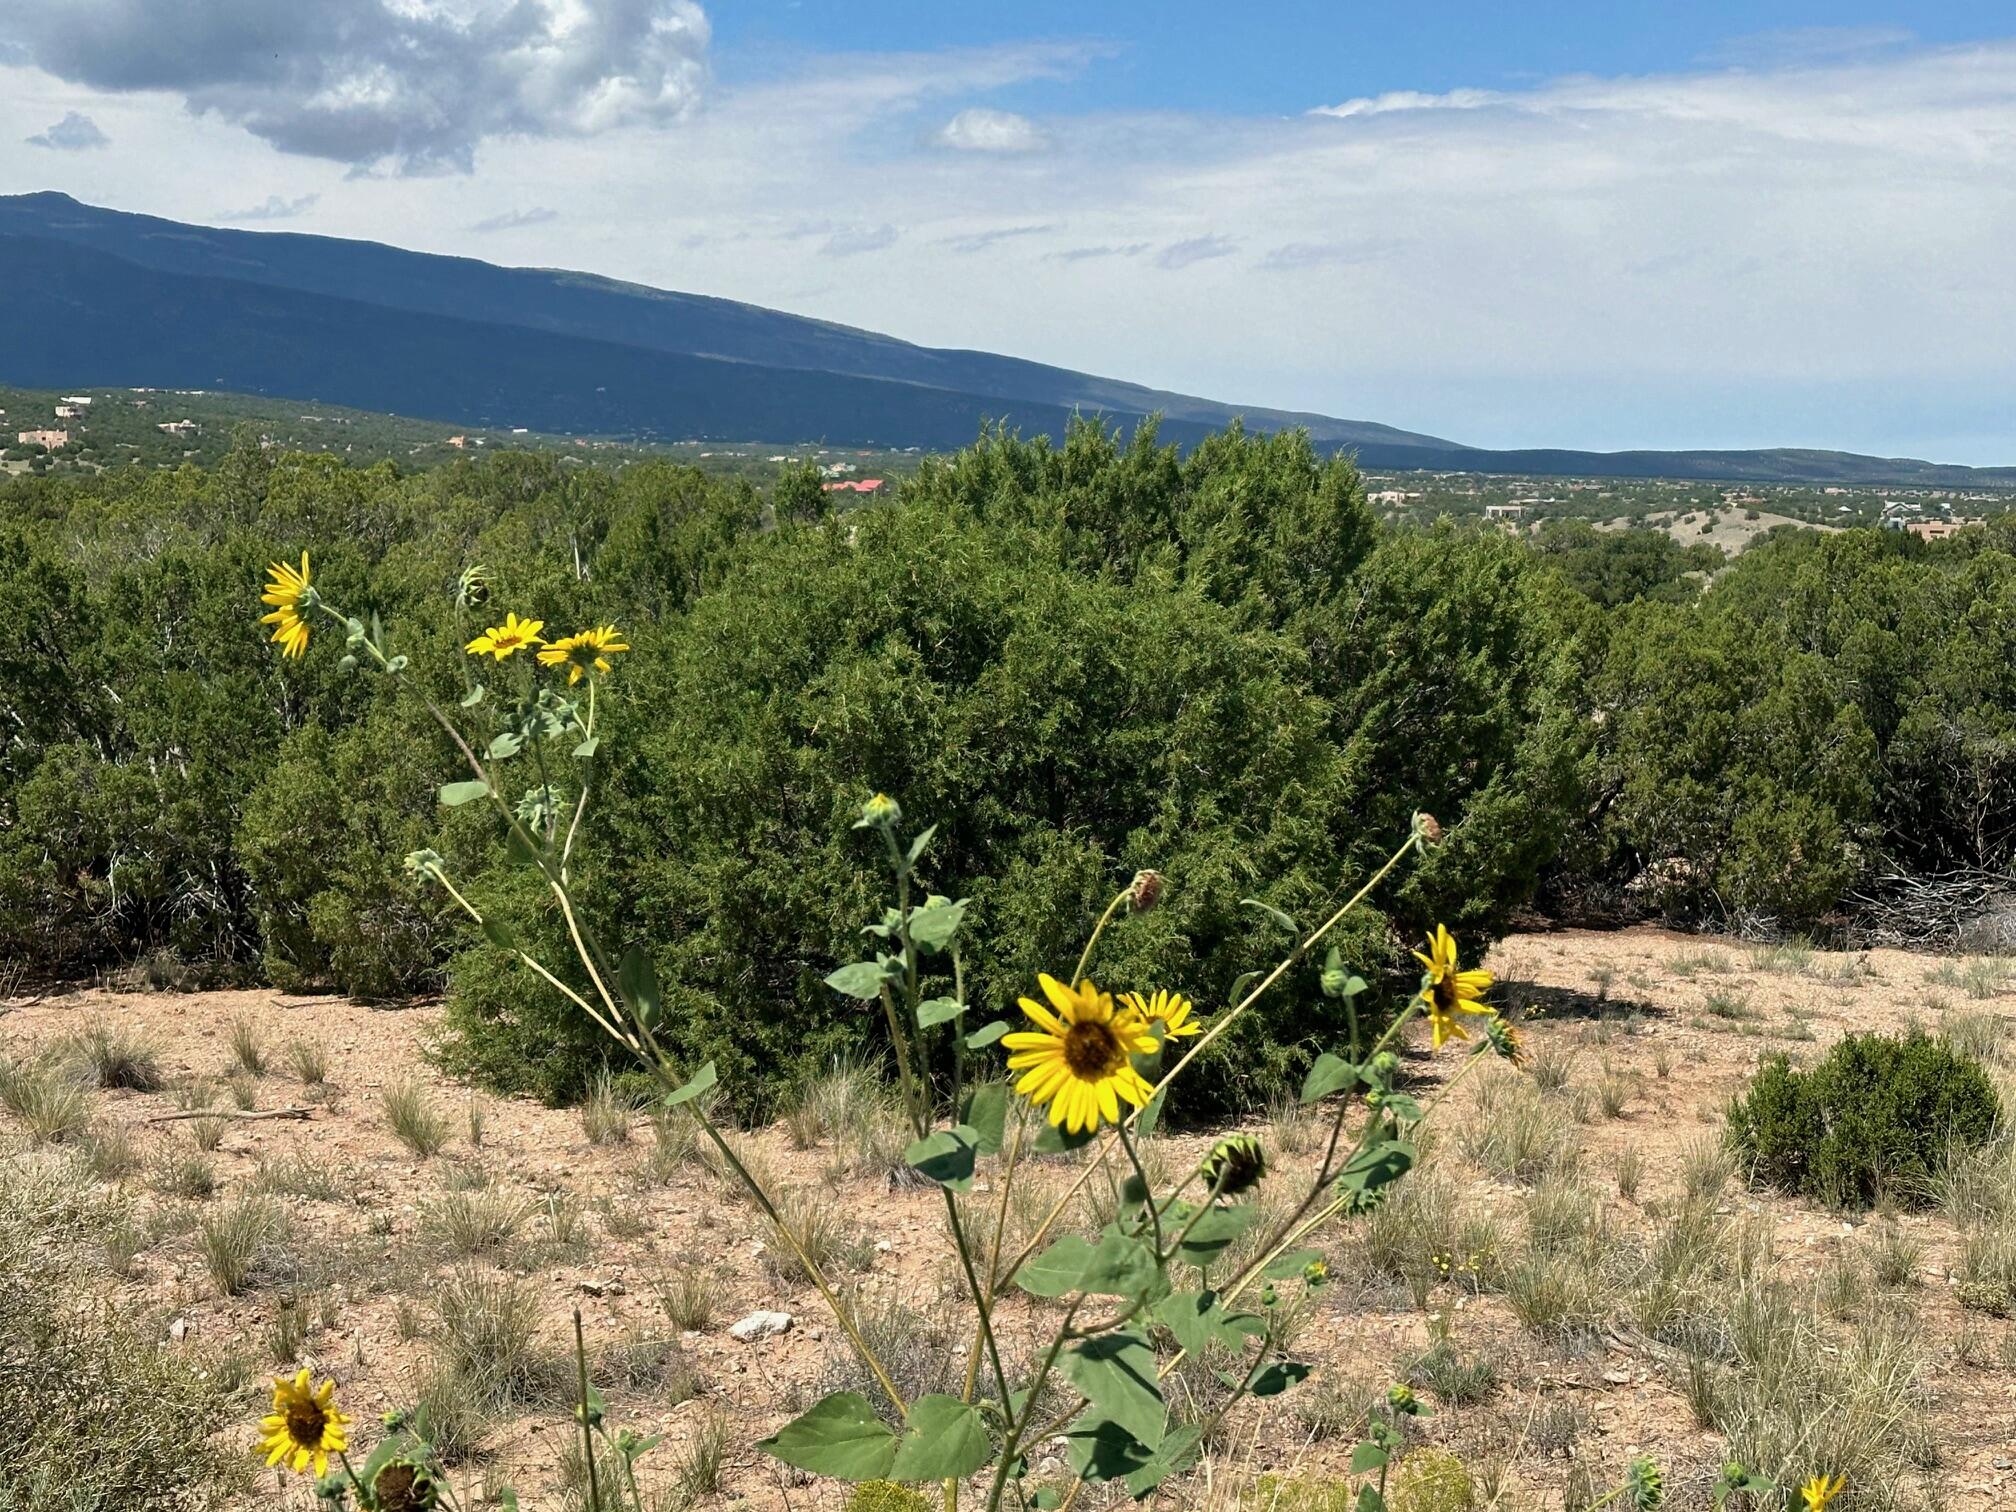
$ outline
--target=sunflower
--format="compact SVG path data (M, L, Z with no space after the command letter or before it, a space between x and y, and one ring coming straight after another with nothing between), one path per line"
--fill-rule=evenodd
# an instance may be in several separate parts
M1430 953L1412 952L1425 968L1426 974L1421 994L1430 1020L1433 1047L1439 1050L1448 1038L1469 1039L1456 1014L1488 1015L1494 1011L1479 1000L1494 978L1484 970L1460 971L1456 942L1445 926L1439 925L1429 941Z
M1805 1503L1806 1512L1824 1512L1830 1501L1847 1487L1845 1476L1837 1475L1831 1478L1824 1475L1817 1475L1808 1479L1800 1488L1800 1494Z
M1153 1052L1157 1043L1139 1014L1129 1006L1116 1009L1112 997L1087 980L1072 988L1045 974L1038 981L1050 1007L1023 996L1019 1007L1041 1031L1012 1033L1003 1038L1010 1070L1024 1072L1015 1088L1038 1106L1049 1104L1049 1122L1073 1133L1093 1131L1103 1120L1118 1123L1122 1098L1137 1109L1146 1104L1153 1091L1131 1064L1130 1055Z
M539 634L544 624L543 620L521 620L515 612L507 613L505 624L500 627L491 627L467 644L465 649L472 655L490 654L500 662L520 649L544 644Z
M262 1437L258 1447L268 1451L267 1465L277 1465L291 1458L290 1469L305 1474L312 1464L316 1476L326 1475L329 1456L346 1450L348 1416L341 1412L333 1399L334 1380L325 1379L319 1388L311 1388L310 1372L304 1368L292 1379L274 1378L273 1412L261 1420Z
M1139 1018L1150 1023L1158 1021L1162 1024L1164 1040L1197 1035L1202 1031L1201 1021L1193 1017L1193 1005L1185 996L1164 990L1158 990L1146 1001L1140 993L1130 992L1122 995L1121 1002Z
M613 670L609 656L632 649L620 637L620 632L611 624L580 632L551 643L536 654L540 663L552 666L567 666L569 686L575 685L589 669L605 674Z
M273 607L273 612L262 616L261 623L275 625L272 641L281 645L284 656L298 659L304 654L309 638L309 627L301 612L312 599L308 553L303 551L299 571L285 563L275 562L269 565L270 580L262 593L262 602Z

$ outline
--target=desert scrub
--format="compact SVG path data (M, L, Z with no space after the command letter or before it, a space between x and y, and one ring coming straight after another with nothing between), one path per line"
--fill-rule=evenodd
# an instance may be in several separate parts
M152 1039L138 1031L100 1019L69 1038L60 1046L63 1057L81 1068L94 1086L105 1089L126 1089L143 1092L159 1091L165 1080L160 1064L160 1050Z
M1926 1203L1952 1156L1981 1145L1991 1136L2002 1112L1994 1086L1978 1062L1917 1030L1902 1038L1854 1034L1839 1041L1811 1071L1796 1070L1782 1054L1766 1062L1728 1111L1731 1140L1759 1179L1823 1202L1861 1210L1886 1197L1905 1203Z
M393 1133L410 1152L423 1159L439 1153L449 1142L451 1131L448 1119L436 1109L419 1083L409 1079L386 1088L381 1097L381 1107L387 1123Z

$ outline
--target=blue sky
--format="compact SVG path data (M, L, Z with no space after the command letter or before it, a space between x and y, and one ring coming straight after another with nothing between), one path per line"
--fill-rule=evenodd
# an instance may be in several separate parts
M1215 398L1376 420L1480 445L1596 448L1806 446L2016 465L2016 12L2005 4L1506 3L1163 5L655 0L189 0L173 8L110 0L0 0L0 193L45 189L177 219L358 237L507 263L571 267L825 317L929 344L1001 351Z

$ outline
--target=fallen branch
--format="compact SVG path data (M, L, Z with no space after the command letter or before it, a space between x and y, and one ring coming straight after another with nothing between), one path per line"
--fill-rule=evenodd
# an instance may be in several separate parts
M294 1106L275 1109L250 1111L203 1109L156 1115L137 1120L146 1124L207 1118L215 1118L242 1121L277 1119L308 1120L314 1111L311 1106Z

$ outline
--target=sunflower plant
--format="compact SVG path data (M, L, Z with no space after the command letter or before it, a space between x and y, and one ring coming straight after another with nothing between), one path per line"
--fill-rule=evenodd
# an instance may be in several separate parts
M1416 1018L1426 1018L1435 1050L1462 1044L1465 1061L1443 1092L1486 1052L1517 1059L1518 1040L1483 1000L1490 974L1464 966L1446 928L1426 940L1419 987L1375 1036L1356 1011L1367 982L1347 971L1327 937L1407 858L1441 836L1425 813L1355 892L1314 928L1268 909L1296 941L1269 971L1244 978L1223 1008L1205 1013L1176 985L1102 983L1093 966L1103 937L1159 903L1165 879L1142 871L1115 892L1065 975L1040 974L1009 1017L989 1017L969 998L964 949L971 904L927 885L936 827L910 830L895 799L870 797L855 825L888 869L890 898L865 928L866 954L829 975L827 985L881 1019L911 1136L904 1159L941 1198L945 1240L962 1282L971 1330L961 1390L908 1397L834 1285L710 1115L715 1064L690 1067L666 1028L652 960L639 944L612 955L578 905L569 869L595 784L597 691L630 647L616 626L598 624L549 641L543 619L494 612L492 575L478 566L462 574L454 599L468 626L462 706L451 712L424 695L379 623L348 616L319 597L305 554L299 567L275 563L263 598L283 656L301 658L322 621L343 635L346 664L401 680L457 747L467 774L440 786L443 805L487 804L515 862L532 869L552 898L587 987L580 990L470 901L436 850L406 858L502 949L560 993L658 1081L661 1106L690 1115L812 1281L875 1388L829 1394L759 1444L766 1453L805 1472L842 1481L938 1484L949 1512L966 1493L983 1509L1069 1506L1087 1483L1117 1482L1138 1499L1193 1466L1217 1425L1243 1401L1290 1392L1311 1370L1291 1349L1290 1314L1327 1279L1317 1231L1376 1207L1415 1164L1418 1132L1431 1113L1402 1086L1398 1048ZM1315 1170L1265 1216L1254 1195L1276 1175L1258 1138L1220 1138L1178 1179L1157 1184L1141 1154L1187 1069L1267 994L1305 979L1345 1008L1348 1038L1315 1058L1299 1096L1325 1113L1328 1136ZM1352 1457L1359 1512L1384 1512L1386 1467L1400 1446L1399 1419L1426 1410L1399 1387ZM1073 1159L1077 1174L1018 1248L1007 1241L1012 1195L1038 1155ZM1201 1421L1173 1416L1162 1384L1186 1357L1210 1367L1223 1389ZM395 1432L372 1462L442 1497L443 1478L410 1433ZM1096 1180L1115 1197L1112 1218L1091 1237L1058 1229L1077 1193ZM1073 1479L1067 1487L1033 1481L1035 1449L1061 1436ZM589 1488L590 1510L641 1505L633 1475L627 1485ZM1055 1303L1055 1321L1032 1339L1021 1297ZM587 1435L602 1419L584 1377L579 1414ZM630 1436L616 1445L627 1467L651 1443ZM274 1437L268 1451L299 1461L302 1441ZM513 769L530 781L514 798Z

